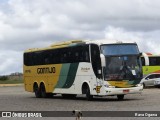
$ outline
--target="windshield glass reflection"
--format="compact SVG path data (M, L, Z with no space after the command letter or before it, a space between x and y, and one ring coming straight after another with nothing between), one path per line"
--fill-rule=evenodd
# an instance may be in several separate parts
M137 79L142 77L142 72L140 63L140 59L139 56L135 56L136 55L132 56L114 56L106 57L106 63L105 76L105 80L122 80Z

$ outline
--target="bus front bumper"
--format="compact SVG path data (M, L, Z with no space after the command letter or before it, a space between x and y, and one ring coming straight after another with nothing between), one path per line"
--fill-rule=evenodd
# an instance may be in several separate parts
M105 86L105 93L106 91L105 95L120 95L125 94L123 95L128 94L137 94L142 92L143 90L143 85L140 85L136 87L126 88L106 88Z

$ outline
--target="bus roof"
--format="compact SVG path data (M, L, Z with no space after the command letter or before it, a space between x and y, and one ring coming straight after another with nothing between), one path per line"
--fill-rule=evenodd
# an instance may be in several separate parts
M129 43L134 43L136 42L131 42L125 41L125 42L114 40L102 39L100 40L72 40L60 42L56 42L48 47L42 48L32 48L25 51L26 52L31 52L45 50L53 49L66 47L71 46L73 46L83 44L95 44L99 45L106 44L114 44Z
M97 40L89 40L85 42L89 44L90 43L101 45L106 44L125 44L126 43L131 44L135 44L135 42L129 41L123 41L125 40L121 41L110 39L101 39Z
M69 40L71 41L57 42L53 44L48 47L42 48L32 48L25 51L26 52L31 52L43 50L53 49L66 47L71 46L77 45L80 44L85 44L85 41L81 40Z

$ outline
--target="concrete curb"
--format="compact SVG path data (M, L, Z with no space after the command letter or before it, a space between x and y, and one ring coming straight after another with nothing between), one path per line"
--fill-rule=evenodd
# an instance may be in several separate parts
M6 87L19 86L23 86L25 84L0 84L0 87Z

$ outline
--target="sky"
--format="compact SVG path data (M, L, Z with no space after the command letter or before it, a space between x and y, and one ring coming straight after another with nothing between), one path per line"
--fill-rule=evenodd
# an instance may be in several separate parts
M26 49L31 48L37 48L49 46L55 42L62 41L77 39L88 39L92 40L101 39L108 39L122 41L133 41L137 43L141 52L149 52L155 54L160 54L160 0L0 0L0 64L1 68L0 71L0 75L4 75L9 74L15 72L23 72L23 53Z

